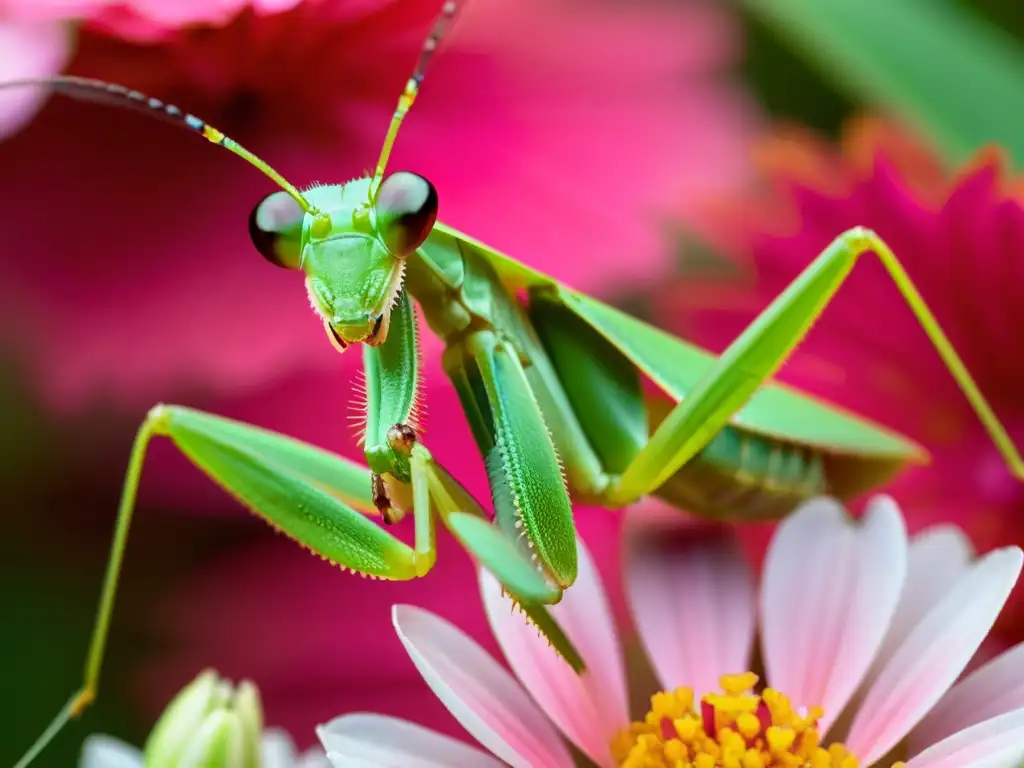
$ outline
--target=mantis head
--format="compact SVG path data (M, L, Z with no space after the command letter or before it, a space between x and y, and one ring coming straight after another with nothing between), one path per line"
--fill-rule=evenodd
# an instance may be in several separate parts
M266 197L253 209L248 226L255 247L273 264L304 271L312 305L322 319L330 341L340 351L357 341L380 346L387 337L391 312L402 290L406 261L427 239L436 221L438 205L437 191L427 179L405 170L385 176L386 166L401 124L415 100L427 66L443 34L461 7L457 0L446 0L396 106L373 175L344 184L315 187L302 194L263 162L246 151L247 159L280 184L281 190ZM236 144L227 148L241 154Z
M373 195L371 178L357 179L346 184L313 187L301 197L307 208L285 189L269 195L253 208L248 225L254 246L271 264L304 271L311 304L321 318L331 343L341 352L351 343L382 344L387 336L391 311L402 289L406 261L428 237L437 218L438 202L436 190L428 180L411 172L399 171L385 177Z

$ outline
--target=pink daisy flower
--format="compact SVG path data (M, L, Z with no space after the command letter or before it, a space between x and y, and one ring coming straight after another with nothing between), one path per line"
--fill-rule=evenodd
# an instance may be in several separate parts
M861 522L852 520L841 506L828 499L811 500L780 525L772 542L759 586L731 536L694 534L693 529L636 525L629 530L625 579L639 635L663 690L650 698L649 712L631 722L623 654L594 562L583 547L579 580L553 610L586 663L587 671L577 676L517 613L489 573L479 574L485 611L512 673L453 625L426 610L402 604L393 608L395 628L424 681L487 753L406 722L368 714L342 715L318 731L333 765L381 768L444 766L570 768L575 764L568 743L601 768L616 766L791 766L863 768L906 760L906 768L1012 768L1024 758L1024 645L956 681L985 637L1019 575L1024 557L1016 546L974 557L963 533L949 526L930 529L908 541L901 512L890 497L875 497ZM755 635L759 635L765 686L752 671Z
M758 154L766 183L759 198L719 200L704 230L710 240L743 268L744 280L737 284L691 276L665 289L657 302L660 321L710 348L719 351L840 232L857 224L876 230L903 263L1017 445L1024 443L1024 411L1020 394L1024 371L1013 352L1024 320L1024 276L1019 255L1024 249L1024 184L1008 174L998 153L989 149L953 175L944 170L935 154L906 134L874 121L859 121L848 128L839 151L805 132L787 130L769 139ZM911 531L939 521L954 521L983 549L1024 542L1024 486L1013 477L881 265L870 256L860 261L819 322L782 370L778 378L886 424L919 441L932 452L932 465L906 470L888 489L903 500ZM1024 593L1018 588L1000 622L1000 630L1011 642L1024 638Z

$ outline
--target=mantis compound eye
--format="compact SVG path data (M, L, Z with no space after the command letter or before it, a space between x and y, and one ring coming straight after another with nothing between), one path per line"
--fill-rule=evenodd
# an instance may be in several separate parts
M381 184L376 197L375 206L380 234L390 252L398 258L405 258L422 245L432 230L438 214L438 198L435 188L426 178L410 172L400 171L389 175Z
M287 192L279 191L267 196L253 208L249 218L249 233L254 246L264 258L274 265L288 269L296 269L299 265L302 227L304 212L297 202Z

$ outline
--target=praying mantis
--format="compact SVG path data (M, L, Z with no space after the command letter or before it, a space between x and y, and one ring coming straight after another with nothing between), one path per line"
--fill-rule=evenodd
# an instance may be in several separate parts
M158 405L147 414L132 449L82 686L17 765L27 766L68 720L81 714L96 696L121 565L148 445L154 437L165 437L201 471L269 524L343 569L379 579L406 580L425 576L433 567L438 519L493 574L570 664L582 670L582 660L544 606L557 603L576 578L577 558L572 502L620 508L651 494L694 514L729 520L778 519L810 496L826 493L845 499L881 485L908 463L927 461L925 450L903 436L770 380L866 252L879 257L998 448L1013 476L1024 479L1024 462L896 256L875 233L859 227L840 234L718 358L535 270L438 221L439 194L428 180L407 170L385 174L391 149L420 88L428 62L461 4L450 0L444 6L397 104L373 176L301 191L257 157L212 126L176 107L115 84L68 76L3 84L43 86L76 98L135 109L185 127L251 163L280 187L254 207L248 223L254 248L276 267L304 272L308 297L329 341L340 352L361 344L365 375L364 466L281 434L182 406ZM427 326L444 344L442 365L458 395L489 475L493 516L433 459L417 430L415 417L420 375L417 305ZM369 518L394 524L412 512L415 544L407 546ZM676 403L671 407L643 392L645 376Z

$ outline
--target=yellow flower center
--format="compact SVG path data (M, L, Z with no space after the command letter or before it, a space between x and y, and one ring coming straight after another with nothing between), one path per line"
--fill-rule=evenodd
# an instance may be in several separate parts
M772 689L765 689L759 695L751 692L758 680L757 674L749 673L726 676L719 679L723 692L704 695L696 709L693 690L686 686L652 696L650 709L643 722L633 722L613 739L612 754L621 768L858 768L858 759L841 744L822 746L816 723L823 713L817 706L802 714L795 710L786 696Z

